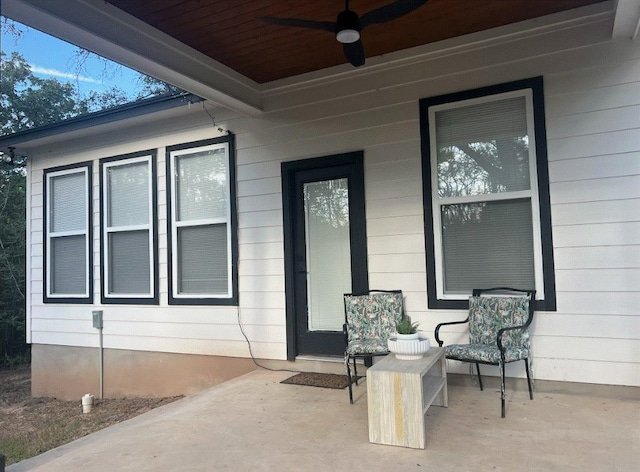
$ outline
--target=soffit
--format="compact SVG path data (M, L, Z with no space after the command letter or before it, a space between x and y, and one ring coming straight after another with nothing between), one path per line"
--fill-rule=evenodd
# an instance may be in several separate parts
M323 69L345 63L341 46L329 32L267 24L258 20L260 16L283 17L328 21L334 21L338 12L345 8L341 0L298 1L294 0L169 0L106 0L112 5L248 78L258 83L265 83ZM363 30L362 39L367 57L372 57L532 19L601 2L605 0L431 0L410 14L382 25L372 25ZM392 2L392 0L350 0L350 9L360 15Z

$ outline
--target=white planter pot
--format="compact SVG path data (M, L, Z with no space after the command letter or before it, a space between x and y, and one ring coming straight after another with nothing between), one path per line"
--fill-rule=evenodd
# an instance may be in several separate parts
M398 360L417 360L422 358L426 352L428 352L430 348L430 343L428 338L424 338L405 341L399 341L396 337L391 337L388 341L388 350L394 354Z
M420 336L418 332L411 334L401 334L397 333L396 332L395 337L397 341L413 341L417 340L421 337Z

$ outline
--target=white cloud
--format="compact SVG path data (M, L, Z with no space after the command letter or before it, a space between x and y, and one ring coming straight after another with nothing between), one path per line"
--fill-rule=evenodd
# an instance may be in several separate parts
M102 82L93 78L89 77L65 72L54 69L47 68L31 65L31 69L33 73L67 79L76 80L83 82L101 84Z

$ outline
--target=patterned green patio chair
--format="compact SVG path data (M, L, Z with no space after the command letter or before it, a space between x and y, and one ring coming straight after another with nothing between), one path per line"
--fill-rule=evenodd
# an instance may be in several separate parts
M483 390L479 364L499 365L501 379L501 414L505 418L505 364L521 360L525 363L530 399L533 400L530 366L529 362L530 346L528 327L532 322L534 311L535 290L524 290L502 287L487 289L474 289L469 301L469 315L466 320L441 323L436 326L434 335L439 346L443 345L439 331L442 326L469 323L469 344L453 344L445 347L445 358L476 364L480 389Z
M379 290L373 290L363 294L344 294L345 318L343 329L345 337L345 350L344 359L349 385L349 395L350 403L353 404L352 381L358 382L357 366L356 360L360 358L370 362L373 356L383 356L389 354L387 346L387 340L395 331L396 322L403 316L404 308L402 290L387 291ZM353 361L353 378L351 372L350 361Z

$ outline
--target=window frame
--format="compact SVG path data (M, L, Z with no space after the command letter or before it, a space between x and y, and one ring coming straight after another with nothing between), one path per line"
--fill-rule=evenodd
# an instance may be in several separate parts
M156 150L148 150L122 155L113 156L100 159L100 205L101 211L100 224L101 236L100 240L101 272L101 300L103 304L159 304L159 281L157 205L157 191ZM108 226L107 218L108 214L108 198L107 170L112 167L131 164L141 162L148 162L149 174L149 223L126 226L117 229ZM149 284L150 290L147 294L139 293L128 294L118 293L111 293L109 285L109 268L108 235L112 233L125 232L139 230L147 230L149 235Z
M166 147L166 183L167 199L168 295L168 301L170 305L224 305L237 306L239 297L238 292L238 275L237 270L238 258L237 220L235 158L235 136L230 133L225 136ZM192 227L220 223L217 218L195 220L195 225L176 221L176 208L177 202L175 162L181 155L187 155L209 149L226 149L227 163L228 195L226 212L227 240L227 266L229 279L227 285L228 290L226 294L178 294L179 280L178 268L179 266L177 244L177 231L179 227Z
M44 169L43 174L43 267L43 278L44 282L43 293L43 303L93 304L93 230L92 219L93 215L92 194L92 175L93 169L92 162L88 161L75 164ZM50 204L51 200L49 193L51 187L50 180L58 176L67 175L82 172L85 176L85 227L83 231L69 231L58 234L52 234L49 227ZM52 254L51 245L51 239L59 237L79 235L85 235L85 292L81 294L65 294L57 295L51 292L52 284L52 275L50 258Z
M546 135L544 116L543 77L537 77L518 81L433 97L420 100L420 113L424 208L428 307L432 309L462 309L468 307L468 293L444 294L444 268L440 214L440 208L444 205L502 201L512 201L522 198L530 199L532 214L534 249L534 268L536 291L536 309L550 311L556 310L555 277L550 206ZM435 112L521 96L525 97L528 134L530 138L529 145L529 164L531 189L526 191L486 194L475 196L439 198L437 194L438 185L437 160L435 149Z

